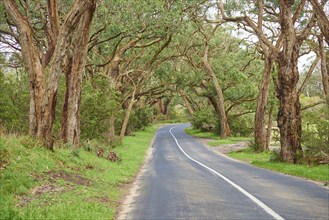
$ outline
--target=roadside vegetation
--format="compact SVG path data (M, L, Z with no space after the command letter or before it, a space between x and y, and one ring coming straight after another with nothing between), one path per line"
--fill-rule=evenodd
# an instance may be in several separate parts
M56 151L52 152L46 149L38 142L27 136L2 135L0 141L1 168L0 173L0 209L1 219L114 219L118 207L126 191L125 186L132 181L144 160L145 154L158 126L147 127L144 131L134 132L134 136L130 136L123 138L122 145L112 148L101 143L85 142L81 148L76 148L72 146L56 146ZM114 152L120 159L115 162L111 162L106 158L110 151ZM102 145L104 153L98 157L96 151Z
M225 139L222 139L217 135L211 132L203 132L197 129L190 128L186 128L188 129L185 129L185 132L190 135L201 138L205 138L212 139L207 142L207 145L215 147L216 146L217 146L225 144L233 144L238 143L242 141L248 141L252 140L252 137L229 137Z
M311 180L323 182L324 185L328 185L329 181L329 164L316 164L314 160L310 155L304 157L304 160L300 160L299 164L293 164L280 161L279 149L276 145L274 149L266 151L258 152L253 148L252 137L230 137L226 139L220 139L220 137L210 132L203 132L197 129L192 128L188 128L184 130L188 134L197 137L206 139L207 146L220 148L224 146L238 144L245 141L249 141L249 147L244 147L244 149L238 148L238 151L233 148L226 154L231 157L239 160L244 161L255 166L279 172L285 174L291 175L304 178Z
M0 68L1 202L1 218L70 218L74 216L82 219L97 218L104 210L112 219L120 193L116 187L128 182L141 163L145 150L154 131L148 127L159 122L175 123L190 121L193 128L201 131L188 130L190 134L213 139L208 145L236 144L240 141L251 141L253 150L248 157L266 155L272 146L270 131L274 129L278 132L272 135L275 147L280 151L275 157L283 167L288 164L305 165L305 170L329 165L329 91L328 20L324 10L328 7L329 1L322 7L317 0L301 1L202 1L198 0L180 1L100 1L94 0L54 1L27 1L1 0L0 5L0 34ZM305 58L306 53L309 57L302 68L296 65Z

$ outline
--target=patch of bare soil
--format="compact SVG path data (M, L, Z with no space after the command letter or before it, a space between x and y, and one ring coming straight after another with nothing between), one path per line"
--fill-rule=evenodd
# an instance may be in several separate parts
M83 201L90 202L95 202L102 203L106 205L118 205L121 203L119 202L114 201L109 198L105 196L106 197L102 197L88 198Z
M77 174L71 173L61 170L59 171L51 171L47 172L48 176L52 179L55 180L62 179L68 182L80 185L90 186L91 185L91 181L85 178L84 178Z
M197 138L198 140L199 141L209 148L210 148L216 152L224 154L227 154L234 151L238 151L244 149L248 147L250 143L249 141L243 141L233 144L226 144L220 145L216 147L209 146L208 143L208 142L213 141L213 139L205 138Z
M243 141L233 144L224 144L217 147L212 147L214 150L220 153L226 154L234 151L238 151L244 149L248 147L250 142L248 141Z
M57 186L51 183L45 183L45 184L38 186L34 187L27 195L19 196L19 202L15 206L22 207L28 204L32 201L39 198L41 194L48 193L54 193L65 192L69 191L71 187L69 186Z

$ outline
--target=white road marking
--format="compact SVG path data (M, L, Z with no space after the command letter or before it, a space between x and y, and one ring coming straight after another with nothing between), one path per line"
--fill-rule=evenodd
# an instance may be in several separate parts
M282 217L265 204L254 196L238 185L229 179L213 169L198 161L189 156L182 148L178 142L178 141L172 132L173 129L179 127L177 126L173 127L169 130L169 131L172 136L174 139L177 145L183 154L189 159L196 163L205 168L211 172L218 176L230 184L234 187L239 191L249 198L264 210L273 217L278 220L284 220L284 218Z

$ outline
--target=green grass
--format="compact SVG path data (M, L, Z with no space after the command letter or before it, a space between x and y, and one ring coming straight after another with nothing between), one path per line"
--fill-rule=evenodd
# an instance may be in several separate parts
M213 141L210 141L207 143L208 145L213 147L225 144L234 144L243 141L249 141L252 139L249 137L229 137L226 139L219 139L221 138L217 135L213 133L209 132L203 132L199 130L191 128L186 128L185 131L188 134L197 137L202 138L206 138L213 139Z
M190 128L186 128L185 131L188 134L196 137L203 138L210 138L216 140L220 140L220 137L217 135L211 132L203 132L197 129Z
M272 152L267 152L255 153L249 148L240 151L228 153L229 156L240 160L248 162L255 166L275 171L282 173L300 177L306 178L311 180L324 182L327 184L329 180L329 165L322 165L310 166L303 164L293 164L281 162L272 162L270 159L274 157Z
M82 149L75 149L69 148L63 149L58 149L53 153L45 149L38 143L28 137L17 137L11 136L1 137L0 142L0 219L114 219L119 202L123 197L123 188L127 183L131 182L133 177L139 169L144 159L145 153L156 131L156 127L151 127L143 131L134 133L134 136L125 137L121 145L112 150L123 160L114 164L104 158L98 158L94 151L89 152ZM71 179L54 174L64 174L70 177Z
M293 164L281 162L272 162L271 158L275 157L273 152L264 152L258 153L254 152L251 148L246 148L246 149L234 152L230 152L227 156L240 160L245 161L255 166L275 171L282 173L300 177L305 178L316 181L321 181L328 185L329 179L329 165L320 165L310 166L303 164ZM245 137L230 137L222 141L219 136L209 132L203 132L190 128L186 128L186 133L196 137L214 139L206 144L210 146L217 146L223 144L233 144L242 141L252 139Z

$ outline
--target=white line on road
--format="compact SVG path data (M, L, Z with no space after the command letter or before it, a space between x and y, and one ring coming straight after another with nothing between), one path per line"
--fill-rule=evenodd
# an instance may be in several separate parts
M242 193L249 198L259 206L276 219L279 220L284 220L284 218L282 217L261 201L254 196L238 185L229 179L213 169L198 161L189 156L182 148L178 142L178 141L172 132L173 129L179 127L177 126L173 127L169 130L169 131L172 136L174 139L177 145L184 155L189 159L203 167L215 174L230 184Z

